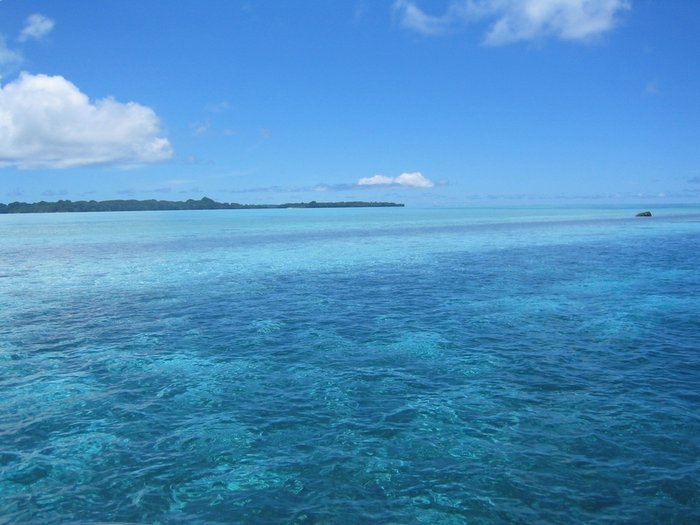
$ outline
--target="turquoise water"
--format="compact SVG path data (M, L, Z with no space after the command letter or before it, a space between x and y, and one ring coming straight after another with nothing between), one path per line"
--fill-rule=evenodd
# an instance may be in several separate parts
M253 210L0 216L0 523L395 523L399 524L574 523L698 523L700 514L700 207L657 208L652 219L633 218L637 209L599 208Z

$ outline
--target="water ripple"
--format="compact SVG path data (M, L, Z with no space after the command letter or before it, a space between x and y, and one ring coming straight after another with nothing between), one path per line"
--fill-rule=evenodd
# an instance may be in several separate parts
M368 238L391 245L372 254L356 231L340 237L325 231L303 238L303 228L289 238L277 231L235 246L228 235L176 242L146 238L147 251L124 256L121 243L94 238L65 255L59 242L52 262L29 261L33 251L17 243L18 269L0 272L11 293L3 296L0 317L0 498L3 510L0 523L628 523L691 523L700 520L700 407L697 335L700 331L700 277L695 269L700 240L691 223L668 220L628 237L622 229L637 223L625 221L474 226L399 227ZM291 258L266 264L271 234ZM404 255L397 247L407 242L418 252ZM441 235L444 251L428 240Z

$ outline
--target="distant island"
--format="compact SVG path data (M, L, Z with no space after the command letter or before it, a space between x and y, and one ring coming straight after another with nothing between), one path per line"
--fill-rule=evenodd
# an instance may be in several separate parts
M56 202L50 202L42 201L34 203L14 202L7 204L0 203L0 214L27 213L93 212L136 211L189 210L222 210L245 209L274 209L297 208L347 208L370 207L403 207L404 204L388 202L368 202L360 201L338 202L319 202L315 201L295 203L273 204L246 204L217 202L207 197L198 200L190 199L183 201L147 200L130 200L82 201L60 200Z

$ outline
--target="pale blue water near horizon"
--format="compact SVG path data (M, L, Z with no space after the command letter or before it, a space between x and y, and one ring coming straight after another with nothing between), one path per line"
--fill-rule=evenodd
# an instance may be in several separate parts
M700 523L700 293L700 206L655 207L651 219L633 218L641 208L608 208L336 209L0 215L0 523L395 523L399 524L582 523Z

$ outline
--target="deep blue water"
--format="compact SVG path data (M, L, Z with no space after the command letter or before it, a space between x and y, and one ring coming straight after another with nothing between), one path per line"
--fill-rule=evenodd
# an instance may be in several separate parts
M488 209L454 210L372 209L120 213L0 216L0 523L377 523L418 524L557 523L699 523L700 512L700 208L661 208L652 219L635 219L633 209Z

